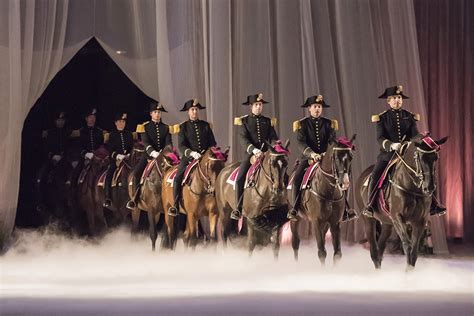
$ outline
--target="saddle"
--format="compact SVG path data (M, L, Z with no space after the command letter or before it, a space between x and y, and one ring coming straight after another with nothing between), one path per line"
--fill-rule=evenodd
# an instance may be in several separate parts
M308 188L308 184L311 183L312 180L314 176L316 170L320 167L320 164L321 163L317 162L312 164L307 168L306 168L300 188L303 190ZM291 190L292 189L295 175L295 172L293 172L288 185L286 189Z
M262 160L260 159L256 159L252 165L250 167L246 174L246 178L244 188L250 187L254 185L255 185L257 178L258 171L260 170L262 164ZM231 173L228 178L227 177L226 183L230 184L233 186L233 190L235 190L235 188L237 177L241 166L237 166Z
M182 185L189 184L190 184L191 175L193 171L198 164L200 160L193 160L192 162L188 164L185 170L184 175L182 182ZM176 176L178 168L175 168L168 176L166 180L166 182L170 184L170 186L173 186L174 180Z
M143 184L144 182L149 176L155 165L161 177L161 172L159 168L158 169L157 161L154 159L148 161L146 166L144 170L140 179L140 184Z

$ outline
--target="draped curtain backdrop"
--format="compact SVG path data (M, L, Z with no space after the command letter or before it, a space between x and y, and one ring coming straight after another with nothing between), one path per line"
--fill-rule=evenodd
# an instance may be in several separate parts
M331 106L323 115L340 120L340 135L350 136L357 132L357 151L353 164L353 172L355 176L375 160L378 150L375 137L375 128L369 117L385 110L388 105L377 97L387 85L403 84L411 98L406 104L407 109L421 114L420 130L427 130L435 121L427 119L429 113L424 96L432 97L423 84L417 37L417 25L413 0L392 1L271 0L169 0L144 0L20 1L0 1L0 134L0 230L3 242L12 231L17 203L20 160L20 140L23 121L31 107L50 81L88 39L95 36L110 56L136 85L148 95L161 101L169 111L163 119L172 125L187 118L178 112L185 100L196 97L207 106L204 117L213 123L218 143L222 146L231 145L233 159L239 159L241 150L232 129L233 117L248 113L248 108L240 104L248 94L262 92L268 101L263 114L279 118L277 130L281 138L295 141L291 123L307 114L300 107L306 96L320 93ZM435 251L446 252L443 220L433 219ZM462 227L463 209L466 203L463 199L459 204L451 205L452 218L457 218L449 227ZM359 240L363 238L362 226L352 224L345 227L346 239ZM440 163L443 169L448 158L442 155ZM459 154L454 150L450 156Z

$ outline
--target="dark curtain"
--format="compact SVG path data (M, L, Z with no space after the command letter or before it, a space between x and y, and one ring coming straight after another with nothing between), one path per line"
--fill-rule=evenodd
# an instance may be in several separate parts
M415 0L415 9L418 41L424 90L428 113L428 121L430 130L435 137L449 136L448 142L443 146L440 154L439 173L440 178L438 191L442 202L448 207L448 214L445 218L448 237L463 238L467 241L474 241L474 224L472 212L473 205L473 135L474 130L472 122L473 104L472 76L473 72L472 58L473 54L472 43L473 31L473 0Z

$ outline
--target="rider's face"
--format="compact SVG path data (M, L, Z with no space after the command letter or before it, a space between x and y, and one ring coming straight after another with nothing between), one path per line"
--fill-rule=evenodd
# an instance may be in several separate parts
M96 120L96 116L94 115L89 115L85 118L87 126L93 127L94 125L95 127Z
M199 108L198 108L194 106L192 107L188 110L189 119L190 118L192 120L197 120L199 117Z
M155 110L150 112L150 115L153 121L158 122L161 118L161 111L159 110Z
M57 128L63 128L65 124L65 120L64 118L60 118L55 120L55 124Z
M124 120L119 120L115 121L115 124L118 131L120 131L124 130L124 129L126 125L126 121Z
M262 113L263 109L263 103L261 102L256 102L252 104L251 109L252 114L256 115L260 115Z
M309 110L311 116L317 118L321 116L322 112L322 105L320 104L315 103L310 105Z
M390 106L393 110L397 110L401 108L403 103L403 98L399 95L395 95L387 98L387 101Z

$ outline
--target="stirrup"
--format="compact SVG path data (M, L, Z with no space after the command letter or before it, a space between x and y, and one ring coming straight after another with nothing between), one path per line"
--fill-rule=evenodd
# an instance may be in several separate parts
M287 218L292 221L296 221L298 220L297 217L298 211L295 209L293 208L289 210L287 214Z
M374 212L373 207L369 206L368 206L362 210L362 214L367 217L372 218L374 217Z
M358 218L358 216L354 211L350 212L348 211L350 210L345 209L343 214L342 221L343 222L349 222Z
M447 209L444 207L437 206L434 208L430 209L430 216L442 216L446 214L447 213Z
M126 205L126 209L127 208L131 210L134 210L135 209L137 205L136 204L133 200L129 200Z
M108 207L112 206L112 202L111 199L107 198L103 203L103 207L109 208Z
M235 209L234 211L233 209L230 215L230 218L234 220L238 220L242 217L242 213L239 209Z
M172 206L170 207L169 207L168 211L168 215L174 217L178 216L178 212L177 207L173 206Z

